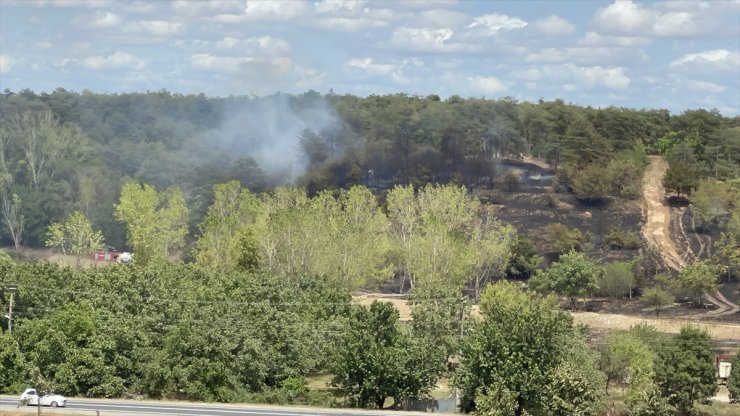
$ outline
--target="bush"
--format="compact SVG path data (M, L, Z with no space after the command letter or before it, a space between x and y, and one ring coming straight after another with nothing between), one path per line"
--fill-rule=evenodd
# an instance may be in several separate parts
M629 410L629 416L671 416L673 412L666 398L662 397L658 388L653 386L642 393L636 402L632 403L628 406Z
M624 230L618 227L612 227L608 233L606 241L610 248L615 249L639 249L641 245L642 241L638 233L631 231Z
M731 403L740 403L740 352L734 358L732 362L731 374L727 380L727 387L729 391L729 396Z
M553 253L562 254L572 250L580 251L584 246L586 239L579 229L570 229L565 225L558 223L548 224L545 230L546 235L545 237L547 244L547 250Z

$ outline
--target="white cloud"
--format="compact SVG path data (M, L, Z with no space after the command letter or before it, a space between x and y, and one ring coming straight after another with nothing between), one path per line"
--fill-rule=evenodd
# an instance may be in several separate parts
M736 51L730 51L726 49L717 49L715 50L709 50L696 53L687 54L671 62L669 66L675 68L682 68L702 70L707 72L718 71L738 71L740 68L740 52Z
M95 70L102 69L133 69L140 70L146 67L145 61L128 53L122 52L117 52L106 56L94 56L88 57L82 60L82 65L87 68Z
M628 87L631 81L624 73L624 68L619 67L613 68L604 68L600 66L584 67L569 66L573 71L582 75L588 85L600 84L608 88L617 89L624 89Z
M479 92L490 94L497 94L501 93L506 90L506 86L497 78L493 76L483 77L485 76L468 76L467 79L469 87L474 93Z
M319 13L348 13L352 14L360 12L366 9L367 1L363 0L324 0L314 4L315 10Z
M156 5L150 2L142 1L131 1L127 2L121 2L116 5L123 10L130 13L141 13L141 14L153 12L157 8Z
M725 1L701 2L697 1L687 2L683 1L656 3L647 3L649 7L634 3L632 0L615 0L615 2L606 7L599 9L594 15L592 24L599 32L632 37L681 38L709 35L713 37L722 36L737 36L738 32L737 20L739 7L728 7L731 2Z
M614 36L603 36L590 30L579 42L580 45L587 46L621 46L625 47L643 45L650 43L650 39L645 37Z
M455 32L450 28L440 28L436 29L428 28L421 28L399 27L394 30L390 40L390 44L400 49L417 52L432 52L445 53L468 52L475 50L474 45L468 45L451 41Z
M36 0L32 3L39 7L53 6L54 7L75 7L96 8L109 5L112 3L110 0ZM26 0L20 3L29 2Z
M261 37L252 37L244 39L240 39L232 37L226 37L216 43L216 48L223 50L230 50L237 51L242 54L249 53L257 53L263 55L272 55L276 56L289 54L291 48L289 43L281 39L273 38L269 36L263 36Z
M191 65L194 67L199 69L210 70L221 72L235 72L239 70L240 66L256 60L252 57L237 57L215 56L208 53L203 54L195 54L191 55Z
M10 72L16 62L13 58L6 54L0 54L0 74L5 74Z
M243 11L245 3L244 0L216 0L204 1L182 0L176 0L171 3L171 9L177 13L187 14L193 16L200 16L211 13L239 13Z
M571 85L579 85L590 88L601 86L611 89L620 90L626 89L630 85L631 81L625 74L625 69L622 67L604 67L600 65L588 66L581 66L570 63L559 65L543 65L535 67L529 67L521 68L511 73L511 78L529 81L546 81L542 83L548 83L555 84L561 82Z
M556 15L552 15L535 22L535 27L541 32L548 35L562 35L571 33L575 31L575 26L566 20Z
M711 82L688 78L678 74L669 74L668 77L672 83L675 91L687 91L699 93L718 94L723 92L727 89L725 87Z
M374 63L372 58L366 57L368 58L356 58L352 59L345 64L350 70L364 74L373 75L389 75L398 68L394 65L388 64L378 64Z
M475 17L473 21L468 27L471 28L482 28L487 35L495 35L503 31L508 31L525 28L528 23L516 17L510 17L506 15L493 13L491 14Z
M257 1L251 0L247 0L246 7L244 11L247 20L275 20L280 21L289 20L296 17L300 17L310 10L310 5L307 1L301 0L283 1L285 0L261 0Z
M424 62L415 58L406 59L383 64L374 62L372 58L367 57L365 58L355 58L350 60L345 63L345 67L349 73L360 78L376 77L379 76L386 77L395 83L401 85L407 85L413 81L418 80L414 75L408 73L415 72L417 76L420 71L426 71Z
M679 37L695 35L699 32L692 14L684 12L670 12L657 17L653 25L653 31L657 36L666 37Z
M596 27L607 32L626 33L644 33L652 24L657 16L657 12L645 8L639 5L635 4L630 0L617 0L608 6L597 11L594 18Z
M109 12L98 11L87 21L87 25L94 28L110 28L118 26L122 21L121 17L113 13Z
M600 65L612 63L623 63L627 62L631 64L638 63L646 59L644 52L640 50L629 48L599 47L574 47L570 48L546 48L541 50L528 53L525 59L526 62L535 63L573 63L583 65Z
M157 20L144 20L127 23L123 28L124 32L141 33L145 33L156 36L162 37L180 33L184 29L184 25L182 23Z
M320 18L315 20L316 26L329 30L348 32L354 32L365 29L383 27L388 25L388 22L380 20L365 18L355 18L334 17L330 18Z
M455 11L442 9L433 9L419 12L419 14L412 18L422 26L443 27L461 27L469 21L470 17L463 13Z

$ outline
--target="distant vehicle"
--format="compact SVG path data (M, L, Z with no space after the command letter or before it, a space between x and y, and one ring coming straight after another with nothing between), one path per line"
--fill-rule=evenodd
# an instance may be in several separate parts
M116 261L121 254L121 253L117 251L115 247L109 246L101 250L95 251L92 254L93 260L102 261Z
M63 396L55 394L49 394L45 393L41 396L39 396L36 389L30 388L23 392L20 398L20 405L27 405L46 406L55 407L66 407L67 399Z
M133 254L128 252L122 252L118 257L116 261L119 263L127 264L133 261Z

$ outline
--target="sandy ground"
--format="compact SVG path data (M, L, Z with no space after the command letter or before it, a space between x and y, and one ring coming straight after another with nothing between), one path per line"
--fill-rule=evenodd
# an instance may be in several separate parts
M670 207L665 204L666 193L662 183L662 179L668 166L664 159L659 156L650 156L650 164L646 170L643 180L643 206L645 218L642 233L647 242L658 249L667 265L677 271L682 269L686 264L684 258L679 255L675 241L671 236L670 226L672 213ZM735 314L740 312L740 307L727 299L720 292L713 294L705 294L706 300L718 306L718 309L706 312L695 317L697 318L708 318Z

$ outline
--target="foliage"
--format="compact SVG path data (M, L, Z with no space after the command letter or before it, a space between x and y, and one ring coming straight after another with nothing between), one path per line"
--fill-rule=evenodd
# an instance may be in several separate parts
M459 350L459 343L466 319L470 320L472 307L471 302L461 296L460 291L454 287L442 285L434 286L417 286L411 292L409 303L411 307L412 318L411 325L413 329L414 337L427 339L430 344L439 346L445 350L447 357L457 354Z
M516 395L508 389L506 385L500 381L495 381L489 386L485 386L479 389L475 395L475 410L472 414L476 416L509 416L516 413L517 408Z
M542 262L543 258L539 256L535 246L531 241L522 235L518 236L511 248L511 256L508 264L507 275L509 278L528 279L536 269Z
M674 406L683 414L690 414L696 403L707 404L717 389L715 374L714 356L710 337L705 331L689 326L684 326L679 334L673 337L657 351L658 357L656 361L655 380L661 391L663 397L667 398L669 403Z
M445 367L444 356L444 349L415 340L398 322L398 312L392 304L374 301L369 310L357 305L352 309L347 328L331 369L334 376L332 383L342 388L349 396L352 403L359 407L374 406L382 409L387 398L393 398L395 406L405 398L422 396L428 393Z
M740 402L740 353L735 355L735 356L732 362L732 366L730 375L727 380L727 388L729 392L729 397L731 402L735 403Z
M613 299L623 298L627 293L631 299L632 290L636 285L636 280L632 269L633 265L632 262L612 262L604 265L603 272L598 275L597 284L600 294L607 295Z
M700 168L696 161L695 155L692 149L686 145L682 145L674 148L669 152L666 158L668 162L668 168L663 179L663 185L667 190L675 192L679 197L682 195L690 195L697 186L700 175Z
M246 227L254 223L261 207L260 203L256 196L247 189L242 188L238 181L231 181L227 183L215 185L213 201L203 222L200 226L202 234L196 243L197 247L196 262L200 265L216 270L231 271L238 265L239 259L244 251L242 245L247 237L248 231Z
M483 388L495 386L497 395L504 393L516 403L515 414L520 415L525 411L541 409L548 400L548 387L553 381L552 373L564 360L567 356L563 341L574 334L571 319L566 313L552 310L553 301L530 292L521 292L517 284L498 282L485 288L481 297L481 321L474 324L463 341L460 363L454 382L461 390L461 408L465 411L475 410L476 394L487 394Z
M325 191L311 198L301 189L277 188L272 194L263 196L260 209L253 225L249 229L257 247L262 268L283 277L302 273L328 276L336 284L352 289L386 280L392 275L392 268L387 261L387 254L390 249L387 232L388 222L386 217L380 210L373 194L366 187L356 186L335 196L331 192Z
M675 302L675 296L670 292L658 286L654 286L644 290L640 299L650 306L655 312L657 318L659 317L659 313L662 308L666 306L671 305Z
M399 260L400 271L412 286L446 283L460 288L473 275L476 294L490 278L503 273L515 235L514 229L496 220L490 206L481 207L480 203L469 196L464 187L428 185L415 194L412 187L396 187L387 194L387 201L391 230L396 246L396 256Z
M164 90L141 93L110 94L78 93L59 88L46 94L25 90L0 94L0 175L13 179L6 200L17 194L24 203L19 214L25 216L26 228L18 242L41 247L49 225L80 209L105 236L108 243L118 246L124 244L125 228L113 219L113 209L123 181L134 179L163 190L176 185L182 189L191 211L191 231L196 232L213 198L213 185L235 180L255 194L286 183L287 171L269 172L252 157L267 124L261 116L268 107L299 121L293 142L309 163L305 172L292 171L312 195L323 190L363 185L383 189L412 184L420 188L431 183L454 183L471 187L514 187L512 180L499 183L492 162L495 157L537 156L550 160L555 169L572 171L571 186L588 199L593 195L627 198L639 196L639 180L647 151L671 154L691 151L691 169L701 177L709 174L722 180L739 176L740 130L734 120L715 111L693 110L671 115L667 110L596 109L568 104L561 100L525 102L504 98L498 100L452 97L444 101L435 96L423 97L405 94L358 96L309 92L295 95L208 97L202 94L183 95ZM314 129L317 110L331 118L328 128ZM600 175L584 174L601 166ZM5 243L11 243L12 236L4 235Z
M176 187L160 193L152 185L129 182L122 188L119 202L115 209L115 218L126 224L128 240L135 254L136 261L145 264L156 258L165 259L172 251L182 247L187 230L187 222L189 211L185 203L183 193Z
M629 383L626 401L629 403L637 401L644 392L651 387L654 374L654 352L632 332L610 331L607 336L600 358L600 368L607 374L606 385L607 392L610 380L620 384Z
M691 295L693 302L698 305L701 304L701 298L704 293L712 293L716 292L718 285L717 279L718 271L716 267L705 261L699 261L686 266L679 274L676 284L679 289L688 291Z
M46 242L47 247L57 248L65 254L69 253L76 256L76 263L79 267L80 258L93 252L93 251L102 249L103 245L103 237L100 231L94 231L91 224L82 212L76 211L70 215L64 223L55 223L50 226L48 231L49 237Z
M553 263L546 271L542 273L538 280L539 286L536 288L541 291L552 292L569 298L571 302L573 310L576 309L577 298L597 288L597 279L603 271L597 264L587 258L585 254L573 251L563 255L558 262Z
M15 337L9 333L0 331L0 371L0 391L10 392L11 391L17 391L21 388L27 372L24 356Z
M620 227L614 227L609 230L606 241L610 248L617 249L636 249L640 248L642 241L638 233L623 229Z
M547 250L552 253L563 254L573 250L581 250L583 247L586 241L580 230L576 229L570 229L565 225L558 223L550 223L545 230L545 238L547 246Z
M652 385L640 393L636 400L630 402L628 406L629 412L629 416L672 416L674 413L666 398L662 396L660 390L654 385Z
M328 368L332 350L339 345L351 298L348 292L321 277L295 277L289 284L274 276L258 272L211 272L199 267L155 262L146 266L137 264L75 270L60 268L52 264L21 264L3 269L3 278L18 284L16 323L13 332L29 370L19 382L26 384L46 383L60 393L104 397L134 394L152 397L177 397L193 400L239 401L252 393L281 388L286 380Z
M727 183L709 179L699 180L696 192L692 193L691 204L692 213L696 215L705 226L721 228L723 220L728 220L733 206L740 204L740 194L729 185Z
M599 354L588 346L589 335L588 330L585 326L574 327L574 331L560 342L563 346L562 361L550 374L550 382L546 388L546 397L543 407L553 414L596 415L600 413L604 405L605 392L602 388L607 377L598 367Z

